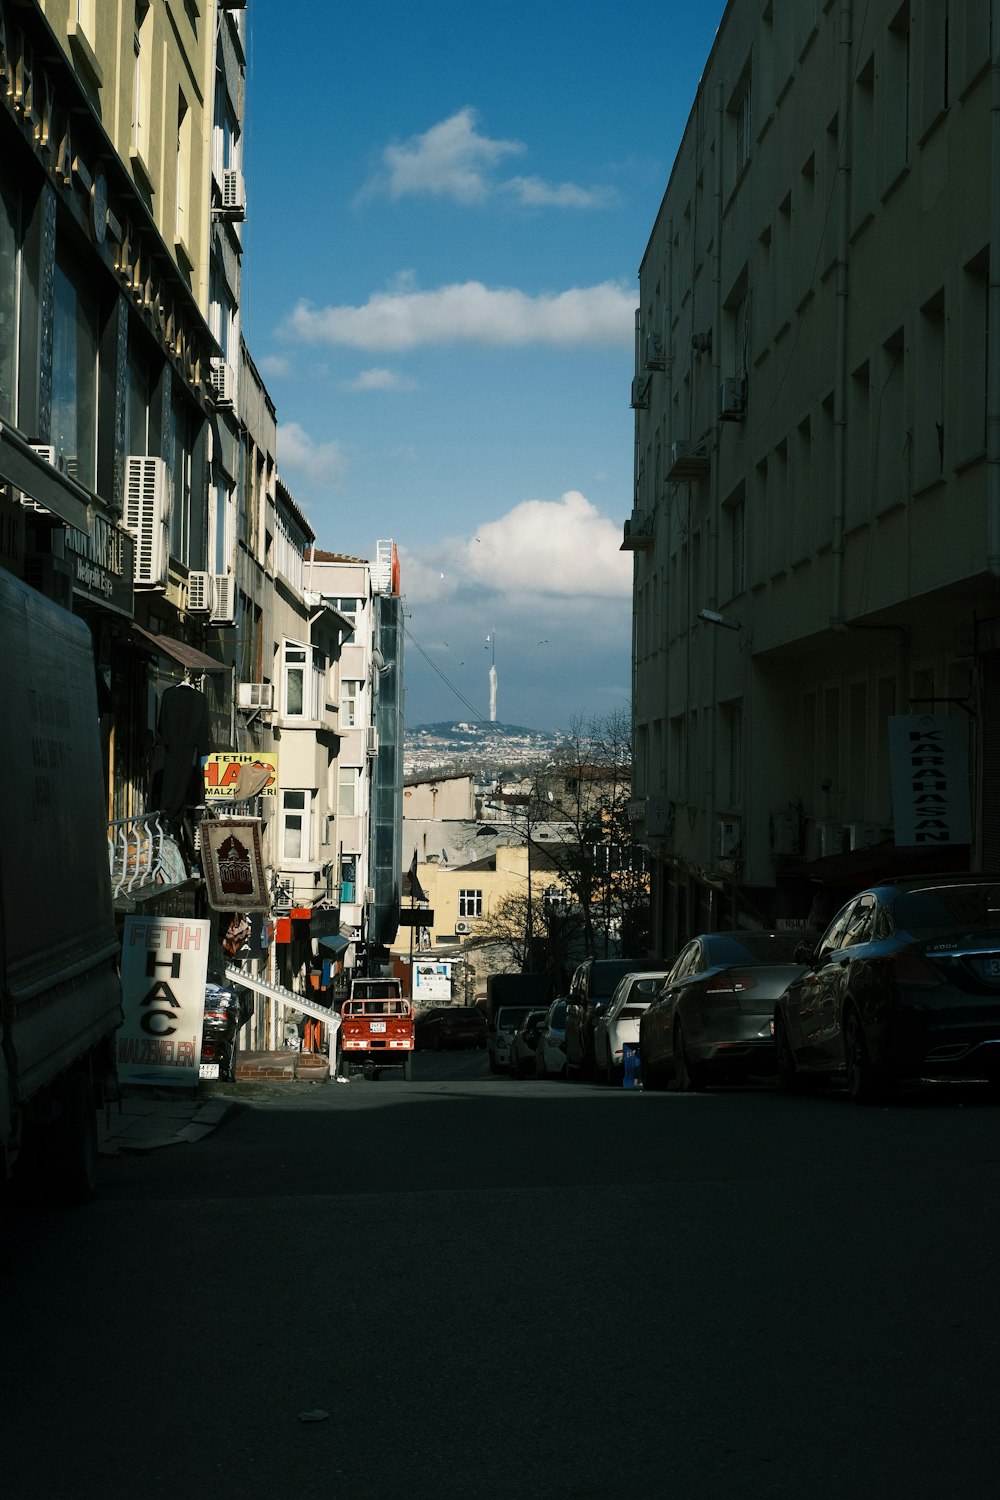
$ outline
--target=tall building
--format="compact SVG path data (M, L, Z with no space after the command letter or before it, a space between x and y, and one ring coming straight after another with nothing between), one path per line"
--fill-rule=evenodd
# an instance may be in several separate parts
M1000 260L1000 116L991 91L1000 31L989 0L918 6L893 0L730 0L719 26L640 268L635 371L635 496L622 547L634 553L634 825L652 855L654 947L670 953L693 931L733 923L803 922L818 885L835 895L875 872L1000 862L1000 595L1000 308L989 276Z

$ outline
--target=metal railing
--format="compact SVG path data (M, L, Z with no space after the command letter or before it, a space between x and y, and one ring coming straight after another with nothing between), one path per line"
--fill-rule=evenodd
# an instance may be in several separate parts
M113 898L128 897L151 885L160 886L178 884L189 877L180 849L166 826L163 812L156 811L112 821L108 825L108 855Z

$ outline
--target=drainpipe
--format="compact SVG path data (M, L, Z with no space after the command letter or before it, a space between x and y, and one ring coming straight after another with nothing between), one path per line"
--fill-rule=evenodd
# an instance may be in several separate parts
M722 149L724 118L722 85L715 87L714 105L717 147L713 188L714 210L712 269L713 312L712 317L712 382L711 399L716 403L721 381L722 309L721 268L722 202ZM706 868L711 869L715 855L718 725L718 670L719 632L713 626L710 630L710 715L709 726L706 848ZM710 607L717 610L719 595L719 536L721 420L716 410L714 451L712 456L709 501L709 529L711 580Z
M989 274L987 319L987 382L986 425L988 547L988 566L993 577L1000 577L1000 191L997 186L1000 169L1000 0L991 0L991 152Z
M833 473L834 509L832 520L832 591L830 627L835 630L844 629L843 580L845 503L846 499L846 421L848 278L848 236L850 163L848 125L852 89L851 0L841 0L839 15L839 40L840 82L838 106L838 224L835 284L836 306Z

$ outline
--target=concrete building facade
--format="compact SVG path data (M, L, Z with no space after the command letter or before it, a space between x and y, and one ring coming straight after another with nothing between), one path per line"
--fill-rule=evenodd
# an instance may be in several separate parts
M917 869L928 850L954 865L997 865L1000 603L1000 435L996 290L1000 164L997 134L997 6L985 0L950 7L892 0L734 0L726 7L641 265L635 372L635 497L622 548L634 552L634 827L652 855L654 946L670 953L691 933L722 924L805 920L817 882L851 883L876 868ZM899 761L891 751L894 722L924 718L939 726L960 755L970 816L917 847L901 827Z

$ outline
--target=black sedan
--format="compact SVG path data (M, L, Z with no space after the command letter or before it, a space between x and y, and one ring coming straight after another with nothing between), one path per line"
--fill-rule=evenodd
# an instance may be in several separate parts
M885 1099L901 1079L984 1078L1000 1087L1000 877L971 875L882 882L853 897L837 914L809 957L809 966L777 1002L774 1018L779 1083L790 1091L832 1074L844 1073L851 1096L860 1103Z
M795 957L800 935L785 931L744 930L701 934L690 941L676 958L655 998L640 1018L639 1043L640 1068L644 1089L665 1088L672 1077L680 1091L704 1088L708 1083L740 1081L752 1075L774 1073L775 1059L772 1032L774 1004L790 982L803 972L804 964Z
M209 982L205 986L204 1019L200 1063L200 1078L212 1080L233 1081L235 1074L235 1060L239 1030L253 1015L253 1000L248 992L238 987Z

